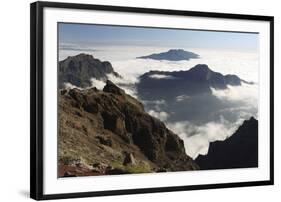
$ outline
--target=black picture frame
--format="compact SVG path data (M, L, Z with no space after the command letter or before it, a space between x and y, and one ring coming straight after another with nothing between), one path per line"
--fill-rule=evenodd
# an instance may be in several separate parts
M149 193L193 190L221 188L269 185L274 185L274 85L274 17L270 16L248 15L221 13L188 11L178 10L159 9L111 6L68 3L46 2L36 2L31 4L30 11L30 45L31 49L30 56L31 67L30 74L30 145L30 197L37 200L71 198L100 196L130 194ZM44 100L43 95L43 26L44 20L43 9L47 7L53 8L72 9L110 11L137 13L158 14L163 14L169 16L188 16L233 19L261 21L266 21L270 23L270 95L270 153L270 179L265 181L257 181L234 183L208 184L200 185L165 187L161 187L138 189L103 191L57 194L45 195L43 192L43 127L43 104Z

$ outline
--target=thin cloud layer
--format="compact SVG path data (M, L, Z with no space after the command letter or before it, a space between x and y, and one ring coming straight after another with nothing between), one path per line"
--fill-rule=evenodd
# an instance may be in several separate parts
M155 79L176 79L178 78L168 75L154 74L152 75L151 75L148 77Z
M236 123L230 123L229 121L225 120L223 116L221 116L221 120L218 122L209 122L205 124L201 125L197 125L187 121L178 122L174 123L168 123L167 125L169 129L170 129L180 136L184 141L186 153L194 159L200 154L205 155L207 154L210 142L219 141L225 140L227 137L231 136L242 122L242 119L237 120Z
M179 102L186 100L190 98L190 96L186 95L181 95L176 97L176 101Z
M92 78L91 81L92 87L96 87L97 89L102 90L106 84L105 81L96 79L94 78Z
M234 102L237 101L239 101L249 105L255 105L257 104L258 96L258 85L256 84L248 84L242 83L242 85L240 86L226 86L229 88L222 90L218 90L214 88L211 88L212 94L218 98L221 99Z
M64 88L67 89L71 89L75 88L82 89L70 83L66 82L65 84L64 82Z
M158 112L158 111L153 110L149 110L148 112L150 115L155 117L161 120L162 121L166 121L169 116L169 114L167 112L163 111Z
M259 66L258 53L250 52L232 51L226 50L206 49L182 48L200 55L200 58L187 61L166 61L164 60L160 61L148 59L136 59L136 57L159 52L163 52L173 48L180 48L178 47L164 47L118 46L97 46L89 47L88 45L85 49L92 49L96 51L85 50L84 53L91 54L95 57L103 61L109 61L113 66L114 70L123 76L129 77L136 80L141 75L151 70L168 71L172 71L187 70L193 67L197 64L207 64L212 70L217 71L223 74L235 74L247 81L258 82L258 71L257 67ZM73 56L81 53L81 51L73 50L65 50L61 49L59 53L59 60L62 60L69 56Z

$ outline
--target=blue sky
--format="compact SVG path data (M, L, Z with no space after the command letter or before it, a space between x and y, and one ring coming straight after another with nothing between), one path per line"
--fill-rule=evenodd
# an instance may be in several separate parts
M200 48L229 49L234 50L239 50L254 51L258 49L258 34L246 33L223 32L201 31L188 30L170 29L148 28L136 27L97 25L82 24L60 23L59 26L59 41L60 45L65 44L70 44L78 46L83 46L122 45L143 46L141 45L156 46L169 46L181 48L181 47Z

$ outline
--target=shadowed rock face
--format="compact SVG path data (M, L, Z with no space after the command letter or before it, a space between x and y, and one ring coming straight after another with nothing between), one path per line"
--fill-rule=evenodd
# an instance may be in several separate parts
M82 87L82 88L91 86L91 78L102 79L104 80L107 79L107 74L112 74L116 76L119 76L113 69L112 65L109 62L105 61L103 62L98 59L95 59L92 55L84 54L83 53L78 55L66 58L65 60L59 62L59 88L63 88L64 83L69 83L78 87Z
M165 127L164 123L146 113L142 104L137 100L127 94L110 81L108 81L102 92L94 88L84 90L74 89L66 90L62 90L59 99L59 156L61 160L66 156L73 159L77 158L84 159L86 165L90 165L94 163L102 163L113 169L103 172L110 173L131 173L131 171L120 171L120 167L115 166L127 162L128 154L133 162L129 166L137 169L145 167L146 169L139 172L155 172L159 170L173 171L188 170L193 170L199 168L196 164L190 157L186 155L183 142L177 135Z
M226 89L227 85L238 86L243 82L245 82L235 75L223 75L220 73L212 71L207 65L203 64L199 64L189 70L185 71L176 71L172 72L162 71L151 71L140 76L140 80L137 86L138 93L140 97L145 100L155 99L159 99L167 97L167 99L177 96L182 95L192 95L206 93L211 93L210 87L218 89Z
M207 169L216 169L239 168L258 167L258 121L252 117L248 120L244 121L243 123L233 135L224 141L218 141L210 143L209 150L207 155L199 155L195 161L197 162L200 168L204 170Z
M143 59L148 59L161 60L178 61L184 60L188 60L196 58L200 58L198 57L200 56L192 52L186 51L185 51L182 49L170 49L169 51L155 54L153 54L145 56L138 57L138 58Z

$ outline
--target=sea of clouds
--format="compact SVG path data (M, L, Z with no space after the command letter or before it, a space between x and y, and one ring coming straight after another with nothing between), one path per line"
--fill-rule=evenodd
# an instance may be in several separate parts
M109 79L124 89L129 94L138 99L138 94L135 88L139 76L151 70L170 71L188 70L198 64L207 64L211 70L226 74L235 74L244 80L254 82L254 85L244 84L236 87L230 86L224 90L211 89L212 95L223 103L227 103L227 107L209 113L215 113L218 118L212 121L198 123L191 120L185 120L171 121L170 117L175 115L173 111L167 111L165 107L165 100L143 101L148 113L166 123L167 127L180 136L184 141L186 153L194 159L200 154L204 155L207 154L210 142L221 140L225 139L234 133L244 120L253 116L258 118L258 75L259 65L258 54L253 52L207 49L196 49L179 47L200 55L200 58L187 61L160 61L148 59L136 59L137 57L156 53L164 52L174 47L116 46L108 46L100 47L95 47L61 48L59 52L59 60L63 60L69 56L73 56L82 52L90 54L102 61L109 61L112 65L115 71L120 74L123 78L117 78L112 75L108 75ZM105 81L92 79L92 84L101 90L105 86ZM175 102L183 102L191 98L186 95L180 95L175 98ZM213 114L206 114L206 116L213 116ZM157 79L168 79L166 78L154 78Z
M221 109L215 109L205 116L218 117L220 118L214 118L214 121L210 121L201 123L185 120L174 122L168 122L167 125L170 129L180 136L184 141L186 152L190 156L195 159L199 154L203 155L207 154L210 142L218 141L222 141L231 136L243 122L253 116L258 120L258 85L254 85L242 84L242 86L232 87L234 86L229 86L229 88L225 90L218 90L212 89L212 95L219 99L222 103L227 103L227 107L223 107L223 105ZM205 104L208 106L208 99Z

